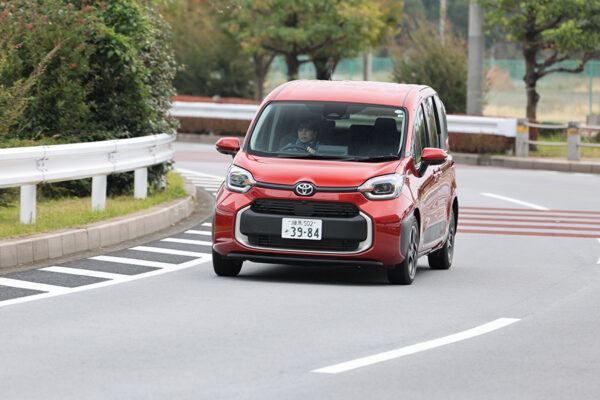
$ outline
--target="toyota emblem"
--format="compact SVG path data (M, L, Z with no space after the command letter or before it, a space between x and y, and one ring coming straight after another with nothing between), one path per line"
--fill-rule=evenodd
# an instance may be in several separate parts
M314 192L315 188L313 187L315 186L310 183L305 182L301 182L295 185L295 193L300 196L311 196Z

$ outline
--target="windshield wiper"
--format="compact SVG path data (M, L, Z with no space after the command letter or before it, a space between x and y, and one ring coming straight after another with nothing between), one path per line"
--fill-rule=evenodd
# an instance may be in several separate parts
M398 160L399 159L398 155L383 155L385 156L365 157L357 157L357 161L372 162L382 162L387 161Z

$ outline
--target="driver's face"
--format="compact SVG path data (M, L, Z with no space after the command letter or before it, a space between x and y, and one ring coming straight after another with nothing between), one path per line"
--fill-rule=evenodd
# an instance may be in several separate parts
M316 131L305 128L299 128L298 131L298 136L299 140L303 143L307 143L314 139L316 135Z

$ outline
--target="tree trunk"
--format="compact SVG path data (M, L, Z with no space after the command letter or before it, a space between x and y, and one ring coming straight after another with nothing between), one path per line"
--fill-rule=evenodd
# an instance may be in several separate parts
M299 75L299 72L300 62L299 62L296 54L286 54L285 57L286 62L288 70L287 77L289 81L298 79Z
M258 55L253 55L255 78L255 92L254 94L255 100L261 101L264 96L264 83L269 70L269 68L274 58L274 55L260 55L256 54Z
M316 79L323 80L331 80L335 66L335 60L329 60L326 56L321 58L314 58L312 61L315 67L316 71Z
M525 83L527 100L526 115L529 122L537 122L537 105L540 98L539 94L536 90L537 82L539 78L536 69L536 56L537 52L533 45L526 44L523 51L526 65L526 72L523 79ZM538 128L529 128L529 139L535 141L538 139ZM532 149L536 149L536 146L532 144Z

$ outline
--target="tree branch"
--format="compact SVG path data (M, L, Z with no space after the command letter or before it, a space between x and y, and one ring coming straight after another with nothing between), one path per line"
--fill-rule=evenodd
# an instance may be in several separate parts
M594 52L585 53L582 58L581 64L574 68L559 67L557 68L540 71L538 71L538 79L544 76L549 74L558 72L575 73L579 73L583 71L586 63L592 59L600 56L600 51L592 51ZM565 57L560 57L563 59Z

